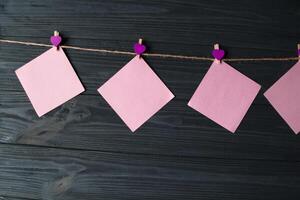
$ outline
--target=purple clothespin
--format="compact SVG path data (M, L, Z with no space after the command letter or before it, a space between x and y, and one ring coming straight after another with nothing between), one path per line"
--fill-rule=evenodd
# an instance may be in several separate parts
M54 31L54 35L52 36L51 36L50 40L53 46L54 44L55 48L56 46L58 50L59 47L59 43L60 44L62 40L61 36L59 36L59 32L58 31Z
M146 50L146 46L142 44L142 39L140 38L137 44L136 42L134 45L134 50L137 55L141 56Z
M221 61L225 54L225 51L219 48L219 44L215 44L214 46L214 50L212 52L213 57L216 59L217 63L221 63Z

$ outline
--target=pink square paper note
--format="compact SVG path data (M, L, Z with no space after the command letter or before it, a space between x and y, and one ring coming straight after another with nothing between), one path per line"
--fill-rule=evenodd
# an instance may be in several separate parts
M84 91L84 88L81 83L63 50L60 48L53 47L28 63L16 70L16 74L32 104L39 117L43 115L67 101Z
M108 103L133 132L138 128L173 98L175 96L170 91L143 59L136 56L104 84L98 89L98 91Z
M239 125L260 89L260 85L259 85L224 62L218 63L214 61L189 102L188 105L230 131L234 133Z
M298 61L293 67L268 89L264 94L265 96L271 104L296 134L300 133L300 61Z

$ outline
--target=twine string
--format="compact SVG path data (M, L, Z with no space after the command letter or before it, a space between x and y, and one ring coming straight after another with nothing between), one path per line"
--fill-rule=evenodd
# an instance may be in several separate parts
M214 58L198 56L190 56L171 54L149 53L144 53L143 56L152 57L166 58L173 59L193 60L208 61L214 61ZM133 52L116 50L101 49L91 48L87 48L75 46L65 45L63 45L59 47L61 47L67 49L80 50L78 51L96 52L106 54L127 55L133 55L131 56L137 55ZM298 57L261 57L257 58L226 58L221 60L233 62L238 61L236 62L247 61L288 61L299 60L300 58ZM3 43L18 44L32 46L49 47L53 47L52 45L48 44L30 42L22 41L10 40L0 39L0 42Z

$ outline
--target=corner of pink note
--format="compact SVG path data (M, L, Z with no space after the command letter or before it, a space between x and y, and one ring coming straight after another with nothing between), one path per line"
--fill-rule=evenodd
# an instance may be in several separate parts
M228 130L233 133L235 132L255 98L259 91L261 86L238 71L223 61L220 64L214 61L193 95L188 104L191 107Z
M299 61L289 70L278 80L264 93L264 95L273 107L286 122L294 132L297 135L300 131L300 61Z
M18 78L27 95L39 117L43 115L62 104L84 91L84 88L70 63L64 52L62 48L57 49L56 47L53 47L15 71Z
M174 96L171 92L143 59L143 58L136 56L122 68L112 77L97 90L120 117L130 129L133 133L137 129L171 100Z

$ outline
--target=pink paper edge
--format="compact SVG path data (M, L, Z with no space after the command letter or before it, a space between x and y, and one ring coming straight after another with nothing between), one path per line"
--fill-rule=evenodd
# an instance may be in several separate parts
M112 106L103 95L101 91L101 87L103 86L100 86L97 90L98 92L110 107L118 116L123 122L131 131L133 133L138 129L152 117L158 112L165 106L175 97L173 93L169 90L171 95L169 98L169 100L163 105L162 106L156 113L154 113L147 118L144 123L142 123L139 127L135 128L131 128L133 127L127 125L127 124L117 111L115 109L114 110Z
M270 92L268 92L277 81L263 94L272 107L284 121L288 126L296 135L299 134L300 130L298 130L298 131L291 126L288 122L288 120L284 117L286 116L284 116L278 111L270 100L268 96L268 93Z
M67 102L81 94L81 93L85 91L85 89L82 83L73 67L73 66L70 62L69 60L69 62L73 70L80 82L82 87L79 93L78 94L57 106L53 108L47 112L42 113L38 113L36 109L29 98L29 97L24 87L23 86L22 82L20 80L18 70L28 63L42 55L42 54L46 52L51 49L49 49L39 55L33 59L29 61L25 64L17 69L15 71L16 76L17 76L21 86L22 86L23 90L24 91L26 95L28 100L34 109L33 109L36 113L39 116L37 117L41 117L46 114L59 107L60 106L62 106L62 104L67 103ZM68 58L63 50L63 48L61 48L63 54Z
M261 85L256 82L245 75L237 70L227 63L225 63L231 67L246 78L252 81L256 84L257 88L256 96L255 94L250 105L246 110L244 115L236 127L237 128L229 129L216 122L209 116L207 116L197 110L191 105L190 106L190 102L199 86L202 82L205 78L206 80L206 75L211 67L212 63L210 66L208 70L201 81L200 82L196 88L195 91L191 97L187 105L191 108L199 113L203 116L209 119L216 124L231 132L231 133L235 133L235 132L240 125L242 121L246 115L248 111L253 103L253 102L257 96L261 88ZM224 62L223 60L222 62Z
M293 67L299 63L300 61L298 61L289 69L276 81L272 85L272 86L267 89L264 94L263 94L273 108L278 114L285 122L296 135L299 134L300 130L297 130L292 127L288 122L288 120L284 117L286 116L281 115L281 114L274 106L270 100L268 96L269 90L273 88L281 79L284 76L291 71Z
M157 112L149 116L150 117L146 119L144 123L142 123L139 127L135 128L129 127L126 122L122 119L119 113L115 110L114 110L112 106L103 95L102 92L101 88L111 79L113 78L113 76L123 69L126 64L120 69L111 77L97 89L98 92L111 108L118 116L123 122L131 131L132 132L134 132L139 128L158 112L174 98L175 96L172 92L161 79L158 75L154 72L159 79L169 91L170 92L170 96L168 101L163 105L162 106ZM147 64L151 69L152 70L153 70L143 58L142 58ZM136 56L133 58L128 62L127 63L131 62Z

